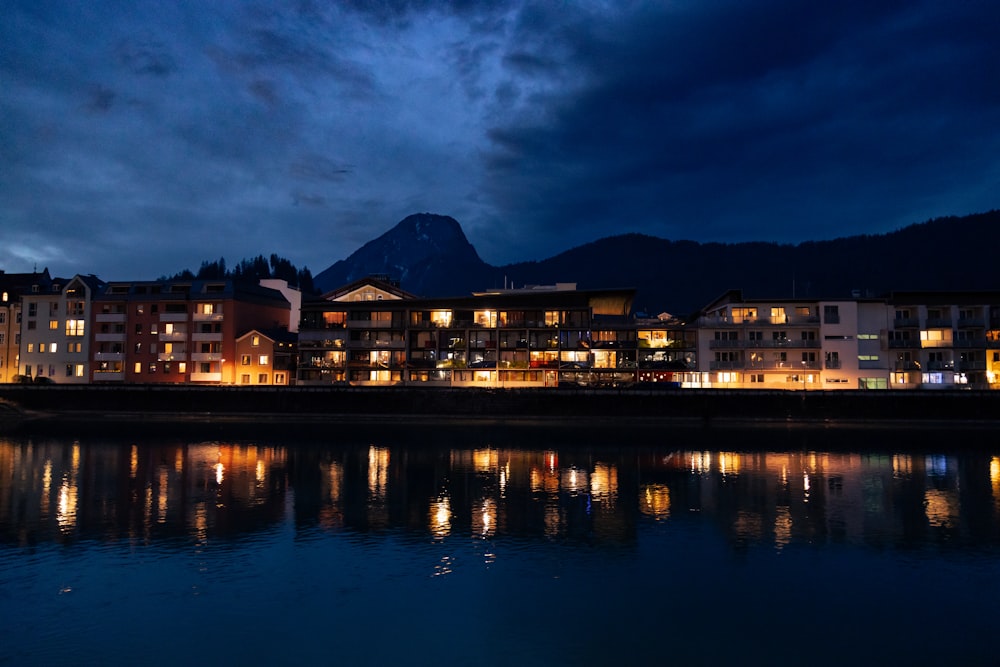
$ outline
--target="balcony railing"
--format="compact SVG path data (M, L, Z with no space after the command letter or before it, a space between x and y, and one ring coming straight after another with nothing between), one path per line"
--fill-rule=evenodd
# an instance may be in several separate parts
M912 361L897 361L893 363L893 370L898 372L899 371L918 371L922 369L919 363Z
M960 328L980 328L985 327L986 323L985 318L979 317L960 317L957 322L957 326Z
M899 318L894 318L893 323L894 328L915 328L919 326L919 319L914 317L904 317Z
M964 372L973 371L983 371L987 370L985 361L959 361L956 365L956 370Z
M927 328L952 328L952 320L949 316L948 318L927 318L926 323Z
M979 348L986 348L988 341L984 338L980 338L972 339L966 338L964 339L955 339L953 342L953 347L962 349Z
M820 341L816 340L790 339L786 338L782 339L748 340L709 340L709 349L820 349L821 345Z
M809 361L767 360L763 360L751 360L747 362L745 366L747 370L786 370L790 372L800 372L808 370L820 370L820 364L817 360Z

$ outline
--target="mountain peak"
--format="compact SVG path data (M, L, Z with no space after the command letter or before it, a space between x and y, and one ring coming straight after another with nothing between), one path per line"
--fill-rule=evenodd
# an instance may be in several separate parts
M314 278L314 284L323 292L374 274L383 274L400 281L401 286L408 291L419 294L433 293L454 282L450 272L457 270L478 273L486 267L465 235L459 223L449 216L427 213L416 213L408 216L376 239L367 243L349 257L332 265Z

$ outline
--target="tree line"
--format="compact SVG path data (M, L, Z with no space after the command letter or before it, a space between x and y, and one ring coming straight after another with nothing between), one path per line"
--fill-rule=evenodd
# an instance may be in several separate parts
M214 260L204 260L195 274L187 268L171 276L160 277L164 280L233 280L255 282L264 279L277 279L284 280L291 286L305 293L315 293L312 274L307 267L299 269L289 260L272 253L268 259L261 255L249 259L245 258L233 267L229 268L224 257Z

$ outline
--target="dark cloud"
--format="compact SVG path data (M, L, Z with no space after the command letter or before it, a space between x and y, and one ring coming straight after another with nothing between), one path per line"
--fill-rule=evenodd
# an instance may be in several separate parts
M122 40L117 49L118 58L123 65L135 74L162 77L168 76L176 70L177 66L173 58L161 42L155 41L140 43L130 40Z
M657 6L607 25L596 21L549 31L546 19L522 22L532 44L540 33L557 42L556 50L571 54L564 64L583 83L553 91L542 100L544 112L531 111L497 124L488 133L496 149L489 157L491 193L511 217L535 219L538 228L557 230L561 219L589 237L626 219L645 230L705 240L795 240L892 229L913 212L915 198L949 200L950 186L928 172L959 168L965 178L982 178L960 165L971 160L996 172L996 139L984 139L997 116L994 86L989 85L987 63L996 61L1000 51L982 27L983 16L966 16L939 4L838 3L832 6L803 3L700 3L684 6ZM507 64L518 69L545 62L546 55L519 52ZM926 209L927 214L966 213L945 203Z
M884 231L937 216L996 208L1000 184L1000 87L995 86L1000 5L986 1L801 3L788 0L582 3L438 1L356 2L134 3L10 2L0 23L0 222L9 243L0 247L0 267L13 272L38 261L122 279L168 273L223 255L232 259L274 252L321 270L417 210L453 215L487 261L498 263L548 256L602 236L633 231L693 240L803 240Z

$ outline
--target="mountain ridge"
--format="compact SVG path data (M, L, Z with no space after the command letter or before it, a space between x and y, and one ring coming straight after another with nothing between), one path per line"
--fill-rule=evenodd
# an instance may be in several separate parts
M373 274L384 274L399 280L405 290L426 297L458 296L503 285L546 284L575 281L580 289L636 287L635 309L652 313L665 310L678 314L693 313L729 289L742 289L748 296L760 298L845 298L857 293L869 297L892 290L964 290L1000 288L1000 278L981 249L1000 245L1000 210L936 218L883 234L847 236L825 241L806 241L794 245L761 241L730 243L671 240L635 232L609 236L571 248L546 259L491 266L482 260L454 218L427 213L413 214L345 259L318 273L313 281L322 292Z

